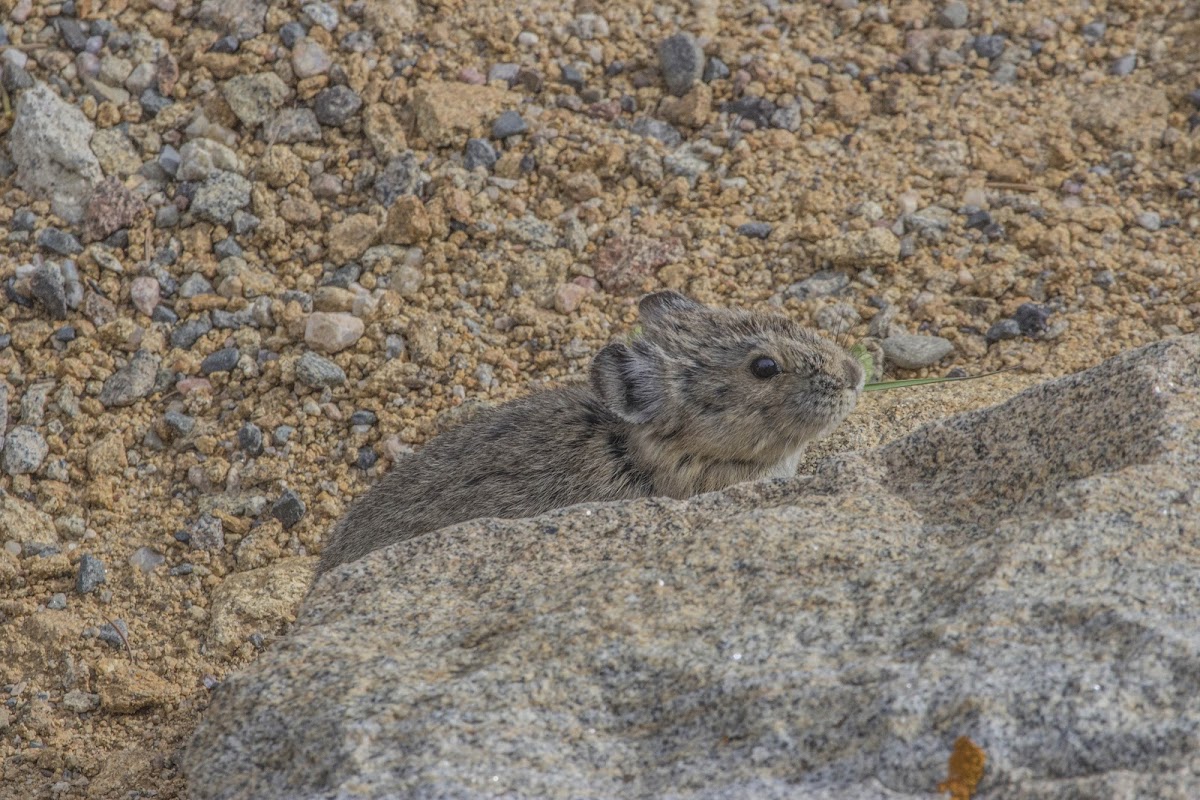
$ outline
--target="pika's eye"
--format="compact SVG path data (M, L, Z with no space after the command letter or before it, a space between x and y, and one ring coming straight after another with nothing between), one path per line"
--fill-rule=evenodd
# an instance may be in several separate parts
M760 357L751 363L751 371L758 379L768 379L780 373L781 371L776 361L768 357Z

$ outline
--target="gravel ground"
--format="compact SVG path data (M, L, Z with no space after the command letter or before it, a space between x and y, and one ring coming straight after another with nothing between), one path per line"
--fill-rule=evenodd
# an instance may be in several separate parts
M1016 368L1013 385L1081 369L1125 349L1195 329L1200 318L1200 11L1185 0L1071 7L1045 0L1017 4L696 2L421 3L399 0L300 4L242 0L6 1L0 46L0 223L7 232L0 261L0 640L0 797L175 797L182 789L174 754L222 676L250 660L285 628L327 526L395 459L471 409L584 373L591 354L630 323L642 291L673 286L711 303L774 306L833 335L882 337L898 378Z

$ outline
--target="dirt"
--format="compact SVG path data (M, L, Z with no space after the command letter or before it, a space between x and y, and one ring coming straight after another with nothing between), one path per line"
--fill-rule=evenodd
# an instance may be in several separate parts
M312 23L297 4L122 0L64 3L5 2L7 32L33 80L48 80L103 133L130 143L100 166L145 201L127 236L65 257L37 243L49 226L92 240L105 220L68 224L6 164L0 221L8 224L0 282L13 281L0 304L0 365L10 443L15 427L31 426L49 449L34 471L0 474L0 798L183 797L177 755L216 686L287 630L329 525L401 453L424 442L480 402L500 402L549 382L579 378L595 350L632 324L638 295L666 285L715 304L768 306L847 338L903 332L945 337L955 349L938 365L892 377L1010 370L964 401L958 387L865 401L841 442L860 442L1085 367L1140 344L1196 330L1200 317L1200 97L1200 10L1188 2L1095 3L1086 11L1049 2L974 4L960 29L938 3L589 3L362 3L338 7L332 33ZM142 166L202 134L224 141L249 185L254 231L193 212L203 180L183 181ZM174 103L151 119L136 96L84 81L61 24L68 13L162 42L119 51L133 70L149 63L158 91ZM658 43L685 30L730 71L671 97L659 69ZM85 298L61 320L30 294L30 264L75 260ZM283 122L330 86L347 86L363 103L340 124L321 123L317 141L289 134ZM181 283L200 274L210 287L193 296L161 291L177 322L138 310L157 254L173 246L179 257L159 266ZM125 404L103 402L106 382L140 351L154 355L162 382ZM276 74L287 98L252 124L227 89L239 76ZM340 366L346 380L315 389L297 381L297 358L311 349ZM240 327L212 327L188 347L171 343L174 330L217 312L250 314ZM827 268L849 276L836 294L808 296L790 287ZM85 553L103 561L106 581L81 594L76 580ZM489 139L496 164L463 169L468 137ZM528 130L496 140L490 127L503 111L518 111ZM234 368L203 374L205 357L236 347ZM672 123L677 145L646 136L646 119ZM300 20L310 45L285 46L280 28ZM1015 316L1026 323L1015 338L988 336L998 322ZM251 421L266 444L257 456L238 435ZM362 266L356 279L329 285L329 275L350 261ZM334 314L325 331L305 336L312 312ZM212 45L234 28L244 33L235 53ZM34 231L18 233L20 212L33 212ZM517 68L481 87L497 63ZM350 424L356 411L373 411L375 423ZM564 80L562 64L579 69L581 82ZM101 629L122 620L124 636Z

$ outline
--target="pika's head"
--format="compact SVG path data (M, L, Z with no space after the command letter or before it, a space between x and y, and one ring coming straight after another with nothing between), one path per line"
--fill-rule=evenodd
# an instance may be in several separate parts
M593 361L590 377L594 390L611 411L630 424L641 426L665 441L676 441L695 454L731 460L770 461L787 455L806 443L826 435L853 410L865 383L864 369L846 350L781 315L707 307L674 291L647 294L638 305L642 332L627 343L611 343Z

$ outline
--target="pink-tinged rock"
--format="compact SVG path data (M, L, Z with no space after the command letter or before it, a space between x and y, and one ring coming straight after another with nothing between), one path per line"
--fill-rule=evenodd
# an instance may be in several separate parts
M155 278L148 276L140 276L133 280L130 290L130 299L136 309L147 316L151 315L160 300L160 287L158 282Z
M554 307L559 313L570 314L577 310L583 299L590 293L589 289L574 283L568 283L559 286L556 290L554 298Z
M208 379L200 377L187 377L178 381L175 389L185 396L194 392L211 392L212 388L212 384Z
M362 321L351 314L340 312L313 312L309 316L305 331L305 341L312 349L326 353L337 353L354 345L363 334L365 326Z
M639 290L646 278L653 276L658 269L682 258L685 252L677 239L659 239L640 234L624 234L609 239L595 256L593 267L598 281L609 293L622 294Z
M302 38L295 46L292 51L292 58L293 70L298 78L307 78L322 74L327 73L332 65L332 60L321 45L314 41Z
M482 85L486 83L486 76L472 67L468 67L461 70L458 75L458 79L463 82L474 85Z
M121 229L133 225L141 216L146 208L144 201L123 185L118 178L110 176L100 183L92 193L86 204L83 223L83 235L85 243L101 240Z
M600 287L599 283L593 278L583 275L572 278L571 283L581 286L592 291L597 291Z

